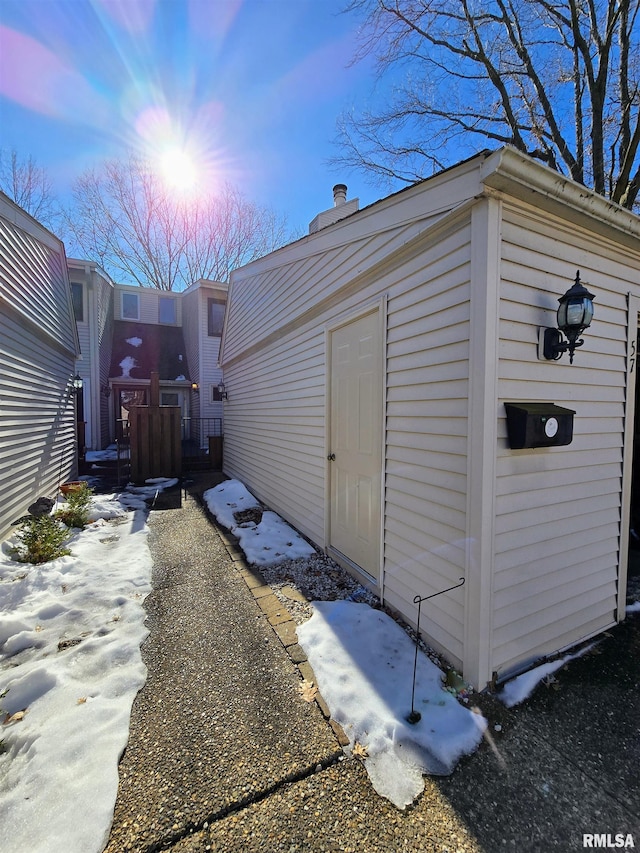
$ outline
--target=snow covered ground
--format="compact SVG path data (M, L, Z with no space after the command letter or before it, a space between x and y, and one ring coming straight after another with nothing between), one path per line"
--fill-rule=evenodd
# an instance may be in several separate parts
M254 565L261 566L289 559L308 558L315 554L314 548L276 514L270 511L261 512L261 520L257 523L252 520L238 522L235 517L235 513L242 513L262 506L241 482L234 480L227 480L216 487L205 492L204 498L210 511L221 525L227 528L237 537L249 563Z
M486 727L486 720L460 704L443 686L444 673L424 654L418 651L414 708L420 715L419 722L412 724L406 720L412 709L412 692L415 645L405 631L388 615L365 604L346 601L314 602L315 611L311 619L297 628L298 639L316 675L319 689L335 720L340 723L349 739L351 753L362 758L375 790L400 808L408 806L424 789L423 774L447 775L452 772L459 758L477 748Z
M118 785L118 760L127 742L131 705L146 678L139 647L147 635L143 602L150 589L152 562L147 543L145 497L152 497L167 481L120 495L93 497L90 525L74 534L68 545L72 554L38 566L13 561L11 552L13 537L0 546L0 706L4 721L0 734L5 751L0 754L0 821L3 853L92 853L102 850L108 837Z

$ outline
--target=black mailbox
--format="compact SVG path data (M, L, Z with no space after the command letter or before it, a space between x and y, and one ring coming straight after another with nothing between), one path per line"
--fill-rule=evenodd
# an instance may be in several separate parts
M573 435L573 420L575 412L552 403L542 402L518 402L505 404L509 445L511 449L516 449L567 445L571 443Z

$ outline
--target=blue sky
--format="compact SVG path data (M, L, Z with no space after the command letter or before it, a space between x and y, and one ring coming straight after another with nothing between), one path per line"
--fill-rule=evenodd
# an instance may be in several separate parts
M336 120L341 110L361 106L369 96L373 80L372 63L350 64L357 46L358 18L342 13L346 0L0 0L0 144L32 157L49 171L56 191L64 196L78 173L108 157L120 157L130 149L147 154L173 142L187 145L217 176L238 185L247 197L287 215L290 228L304 230L318 212L332 206L332 185L340 181L349 184L349 198L360 196L361 207L386 193L371 186L359 175L336 170L325 162L335 151Z

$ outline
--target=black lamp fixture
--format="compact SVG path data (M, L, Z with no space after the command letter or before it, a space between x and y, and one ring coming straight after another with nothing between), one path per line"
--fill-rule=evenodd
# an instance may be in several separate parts
M551 328L544 329L543 350L544 359L557 360L561 358L563 353L568 351L570 363L572 364L575 349L583 345L584 341L580 337L583 331L589 327L594 313L593 301L595 297L580 283L580 274L578 269L574 284L559 300L560 305L557 311L557 329Z
M218 390L220 397L220 399L224 401L228 400L228 394L226 390L224 382L221 381L218 385Z
M198 383L194 381L194 382L191 383L191 389L194 393L198 393L200 391L200 387Z
M72 377L71 384L71 388L74 393L79 394L83 389L83 379L77 372L73 378Z
M109 385L102 385L101 388L101 392L104 397L108 399L110 397L111 393L111 389Z

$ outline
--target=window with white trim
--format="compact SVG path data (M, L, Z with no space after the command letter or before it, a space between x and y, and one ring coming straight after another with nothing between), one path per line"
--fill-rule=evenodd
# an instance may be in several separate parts
M121 294L121 316L123 320L139 320L139 294L123 291Z

